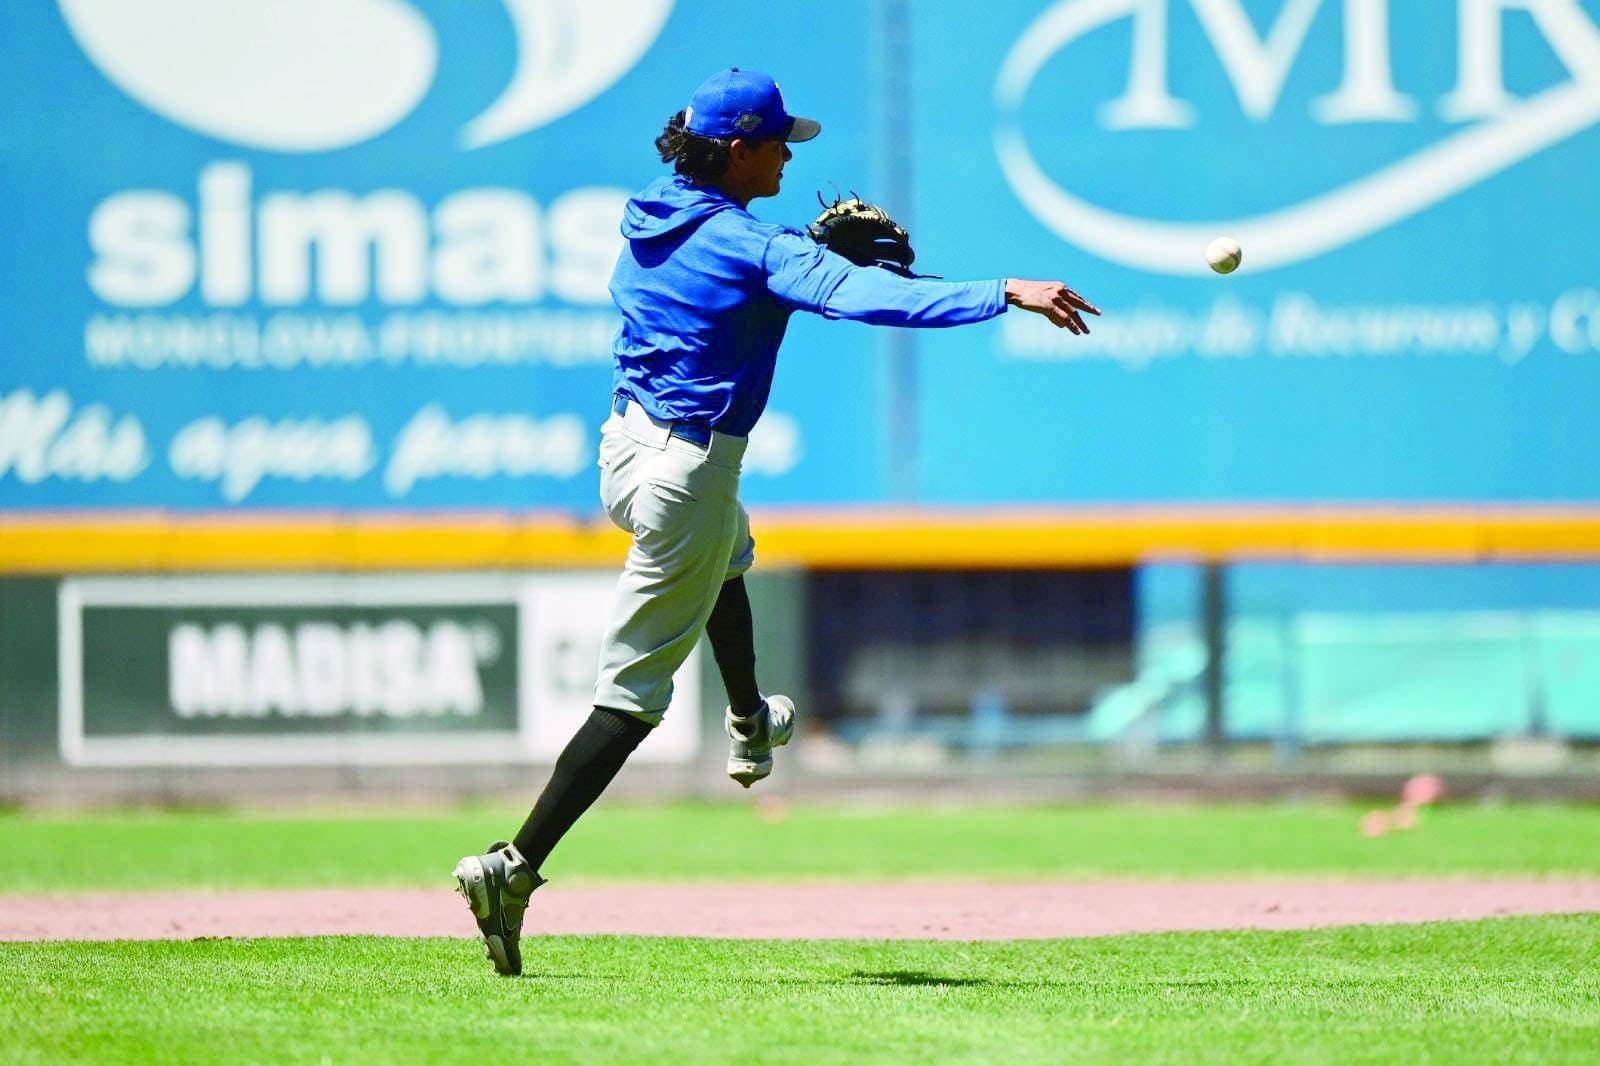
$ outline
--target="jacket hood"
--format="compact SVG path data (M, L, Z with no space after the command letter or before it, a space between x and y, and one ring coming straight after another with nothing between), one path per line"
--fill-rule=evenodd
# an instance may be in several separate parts
M647 240L662 237L697 225L717 212L740 207L737 203L719 190L693 184L681 175L659 178L627 202L621 226L622 235L631 240Z

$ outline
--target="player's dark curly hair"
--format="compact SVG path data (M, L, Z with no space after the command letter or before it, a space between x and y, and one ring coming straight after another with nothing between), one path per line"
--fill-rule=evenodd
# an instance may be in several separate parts
M668 122L654 143L662 162L672 162L677 173L697 183L706 184L719 180L726 173L730 158L728 141L696 134L687 129L684 111L679 110Z

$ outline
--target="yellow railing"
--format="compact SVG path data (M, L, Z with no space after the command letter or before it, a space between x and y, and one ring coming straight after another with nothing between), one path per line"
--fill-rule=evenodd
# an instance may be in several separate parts
M753 522L761 564L826 568L973 568L1120 565L1165 558L1467 561L1480 560L1600 560L1599 504L1566 507L1244 506L958 509L770 509L754 511ZM606 523L553 514L343 514L289 512L247 515L156 513L34 513L0 518L0 573L71 573L117 571L359 570L619 566L627 538Z

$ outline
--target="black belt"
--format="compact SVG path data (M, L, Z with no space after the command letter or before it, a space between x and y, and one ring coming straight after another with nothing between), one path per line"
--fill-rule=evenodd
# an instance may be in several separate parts
M690 442L704 448L709 448L711 441L711 432L709 428L682 421L669 422L669 434ZM613 397L613 412L619 416L623 416L629 402L629 397L618 394Z

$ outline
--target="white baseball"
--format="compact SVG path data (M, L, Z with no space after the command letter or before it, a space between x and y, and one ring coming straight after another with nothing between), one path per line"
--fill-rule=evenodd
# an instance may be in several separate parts
M1212 270L1220 274L1228 274L1237 269L1242 259L1242 251L1237 241L1230 237L1220 237L1210 243L1206 251L1206 259Z

